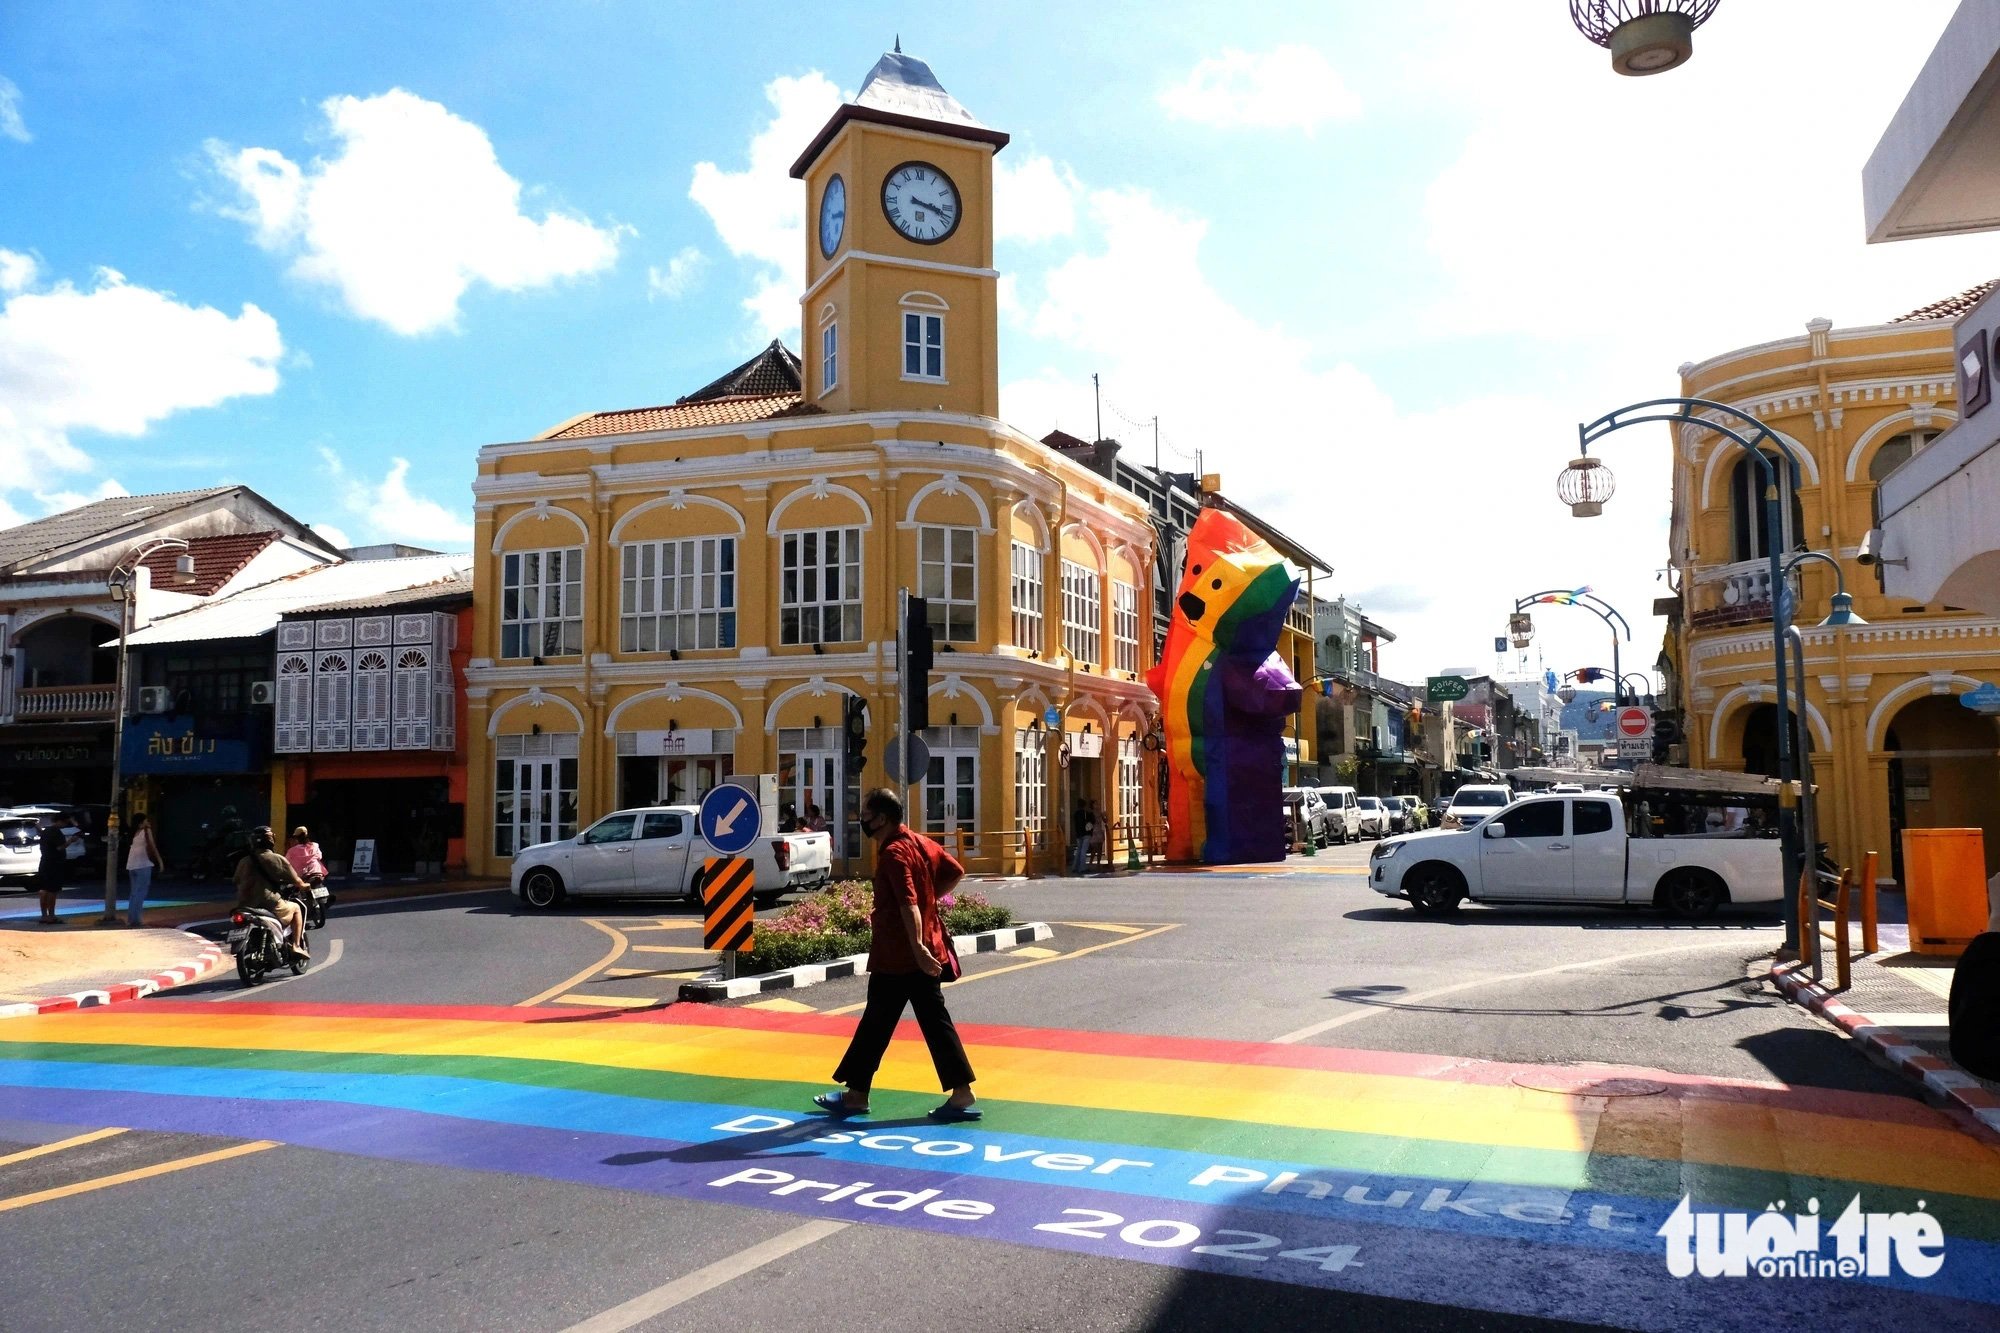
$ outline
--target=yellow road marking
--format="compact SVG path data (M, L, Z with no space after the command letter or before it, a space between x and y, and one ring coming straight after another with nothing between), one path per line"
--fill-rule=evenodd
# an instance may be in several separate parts
M1181 923L1171 923L1158 926L1139 934L1128 935L1089 946L1072 952L967 974L953 985L962 986L972 982L1029 968L1048 965L1054 962L1078 958L1097 951L1137 941L1178 928ZM865 1001L824 1012L834 1015L853 1013L865 1008Z
M700 929L704 923L700 920L661 920L656 923L640 925L627 925L621 929L628 932L666 930L685 930Z
M0 1156L0 1167L27 1160L96 1141L127 1132L125 1128L105 1128L4 1156Z
M630 946L632 952L709 955L717 951L703 947L687 946L639 945Z
M536 1005L563 994L613 963L625 953L629 943L624 934L598 920L585 918L585 922L611 937L614 942L610 951L596 963L546 990L518 1003L517 1007L526 1007Z
M1045 958L1059 956L1059 951L1035 946L1021 946L1009 951L1013 956L1032 958Z
M81 1194L242 1156L281 1146L275 1141L256 1141L227 1148L27 1194L0 1199L0 1213L40 1203Z
M813 1007L798 1001L782 998L773 998L751 1003L742 1007L748 1008L790 1013L814 1012Z
M620 1008L635 1008L650 1007L664 1002L664 997L643 997L596 995L580 993L568 993L551 998L550 1003L582 1005L586 1006Z
M1140 926L1101 922L1063 921L1054 924L1124 935L1136 935L1142 930Z

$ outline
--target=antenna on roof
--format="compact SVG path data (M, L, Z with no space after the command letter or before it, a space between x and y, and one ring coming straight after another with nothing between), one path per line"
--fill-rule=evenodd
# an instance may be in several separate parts
M900 36L898 32L895 37L893 49L895 54L901 54L900 47Z

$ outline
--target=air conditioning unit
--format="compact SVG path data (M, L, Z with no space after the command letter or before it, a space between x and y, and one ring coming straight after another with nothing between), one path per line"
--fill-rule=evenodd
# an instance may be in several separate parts
M249 701L252 706L272 706L275 702L275 683L271 681L257 681L250 684Z
M172 692L167 686L142 686L138 693L138 711L143 714L163 714L169 712L173 705Z

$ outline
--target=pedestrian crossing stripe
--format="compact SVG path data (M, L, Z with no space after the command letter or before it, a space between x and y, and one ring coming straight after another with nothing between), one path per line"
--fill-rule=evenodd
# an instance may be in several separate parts
M11 1020L0 1034L0 1090L12 1114L49 1121L240 1137L278 1125L286 1142L333 1151L549 1178L1433 1303L1624 1326L1752 1331L1787 1313L1841 1326L1992 1327L2000 1299L2000 1158L1934 1110L1899 1098L1645 1072L1661 1091L1642 1097L1560 1095L1521 1085L1522 1066L1385 1052L964 1025L987 1115L979 1126L927 1126L918 1113L937 1099L934 1071L920 1041L896 1041L875 1085L877 1120L830 1122L810 1107L853 1024L821 1015L661 1006L585 1024L552 1024L516 1009L311 1004L151 1002ZM1946 1266L1923 1283L1857 1273L1810 1283L1689 1283L1670 1274L1658 1230L1678 1206L1750 1210L1811 1196L1836 1210L1858 1191L1869 1210L1926 1211L1945 1229Z
M753 862L746 858L709 857L703 861L704 945L709 950L746 952L752 949L754 942L754 901L755 871Z

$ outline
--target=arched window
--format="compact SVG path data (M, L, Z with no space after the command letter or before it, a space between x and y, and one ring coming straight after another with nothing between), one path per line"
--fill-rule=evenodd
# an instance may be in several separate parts
M1768 557L1772 549L1773 534L1769 532L1768 518L1763 502L1764 470L1748 456L1739 458L1732 472L1729 492L1732 524L1733 561L1740 562ZM1804 528L1800 501L1794 484L1791 498L1790 533L1795 545ZM1764 456L1770 459L1781 480L1788 465L1782 455L1766 450Z
M1882 443L1875 452L1869 464L1869 479L1877 485L1871 496L1872 527L1880 527L1882 516L1879 483L1890 473L1928 445L1938 432L1930 431L1912 431L1897 435Z

